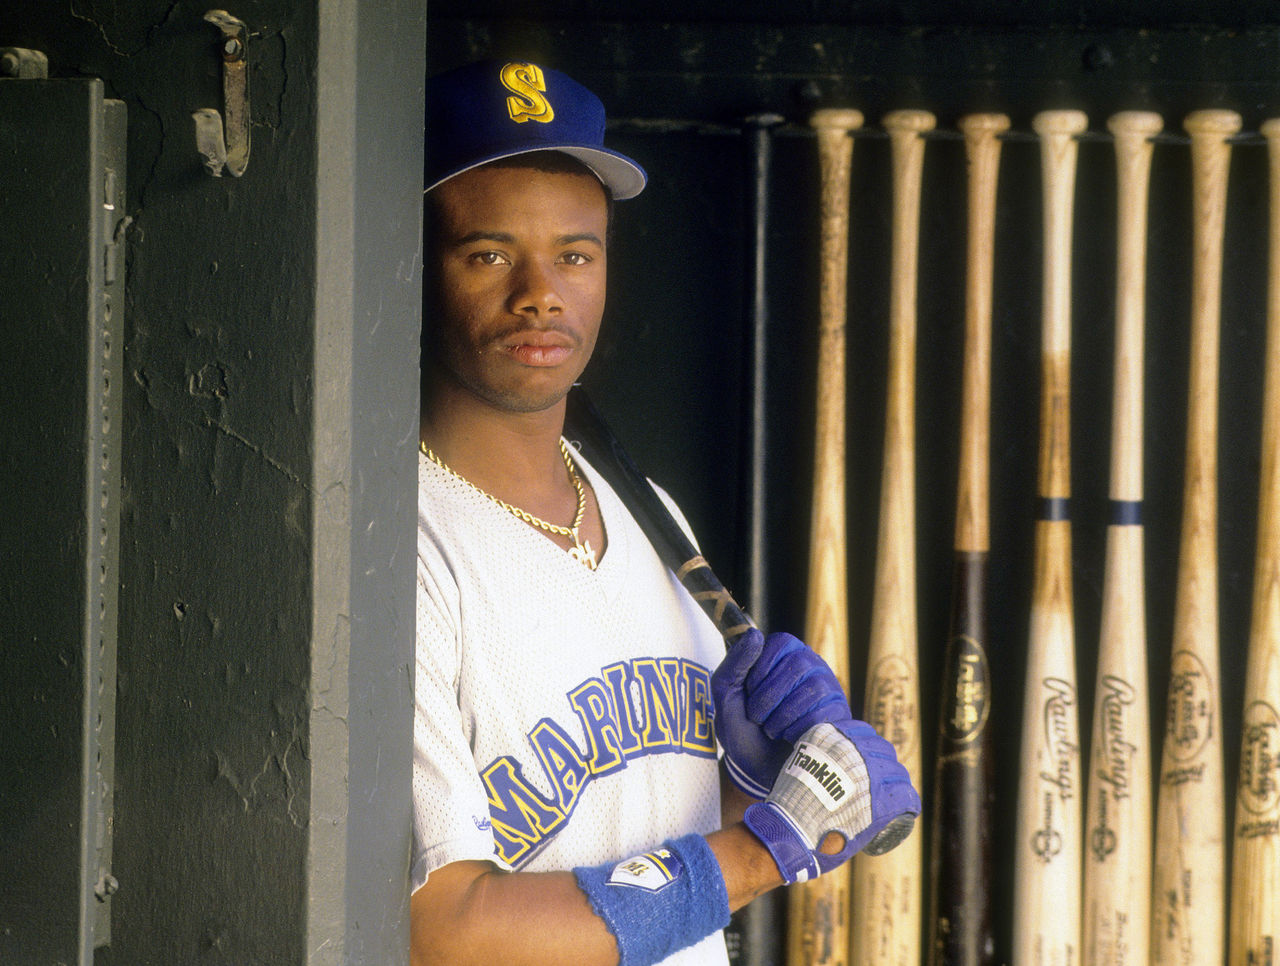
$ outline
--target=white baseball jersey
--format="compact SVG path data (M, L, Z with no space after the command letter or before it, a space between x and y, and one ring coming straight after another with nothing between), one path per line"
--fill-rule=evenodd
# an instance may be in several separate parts
M420 887L432 870L457 860L488 860L506 870L547 871L622 860L686 833L707 833L720 826L719 778L712 724L711 672L723 656L724 643L707 617L666 569L619 498L580 456L576 461L596 493L608 542L596 571L589 570L541 533L420 455L417 617L413 887ZM686 964L727 963L723 940L718 933L665 962Z

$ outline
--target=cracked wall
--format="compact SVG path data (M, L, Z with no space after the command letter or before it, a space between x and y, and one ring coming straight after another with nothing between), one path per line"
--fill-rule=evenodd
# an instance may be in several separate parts
M128 229L117 772L113 940L98 963L298 963L305 940L309 800L312 453L315 248L317 13L313 4L259 1L230 11L248 22L253 155L243 178L211 178L195 149L191 111L223 105L216 30L202 19L206 7L182 3L73 1L57 5L19 2L0 14L3 42L45 51L52 77L96 75L128 109Z

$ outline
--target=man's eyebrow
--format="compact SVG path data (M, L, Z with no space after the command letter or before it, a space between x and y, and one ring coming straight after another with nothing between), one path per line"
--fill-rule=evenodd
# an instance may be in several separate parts
M557 240L557 245L561 246L575 244L581 242L590 242L604 249L604 244L598 235L592 232L582 232L561 236Z
M488 241L510 245L516 242L515 236L510 233L492 230L478 230L469 233L455 240L453 244L459 246L464 246L483 241ZM600 237L593 232L580 232L563 235L556 238L555 243L558 246L570 245L582 242L589 242L603 248L604 244Z
M508 233L484 230L477 230L469 233L455 240L454 245L468 245L480 241L492 241L504 244L513 244L515 240L514 236Z

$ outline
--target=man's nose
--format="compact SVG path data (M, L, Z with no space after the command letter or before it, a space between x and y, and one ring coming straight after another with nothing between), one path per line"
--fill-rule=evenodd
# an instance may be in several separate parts
M528 259L520 263L512 275L512 287L510 309L513 313L538 315L557 314L564 309L564 301L558 286L558 280L553 266L536 259Z

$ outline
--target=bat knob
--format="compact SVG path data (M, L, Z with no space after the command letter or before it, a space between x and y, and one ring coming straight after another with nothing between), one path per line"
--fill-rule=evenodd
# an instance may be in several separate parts
M862 850L862 854L874 856L885 854L899 845L913 830L916 815L909 813L904 813L887 824Z
M810 119L811 126L818 129L828 129L836 131L849 131L860 128L863 123L863 116L860 111L850 108L824 108L814 112Z

